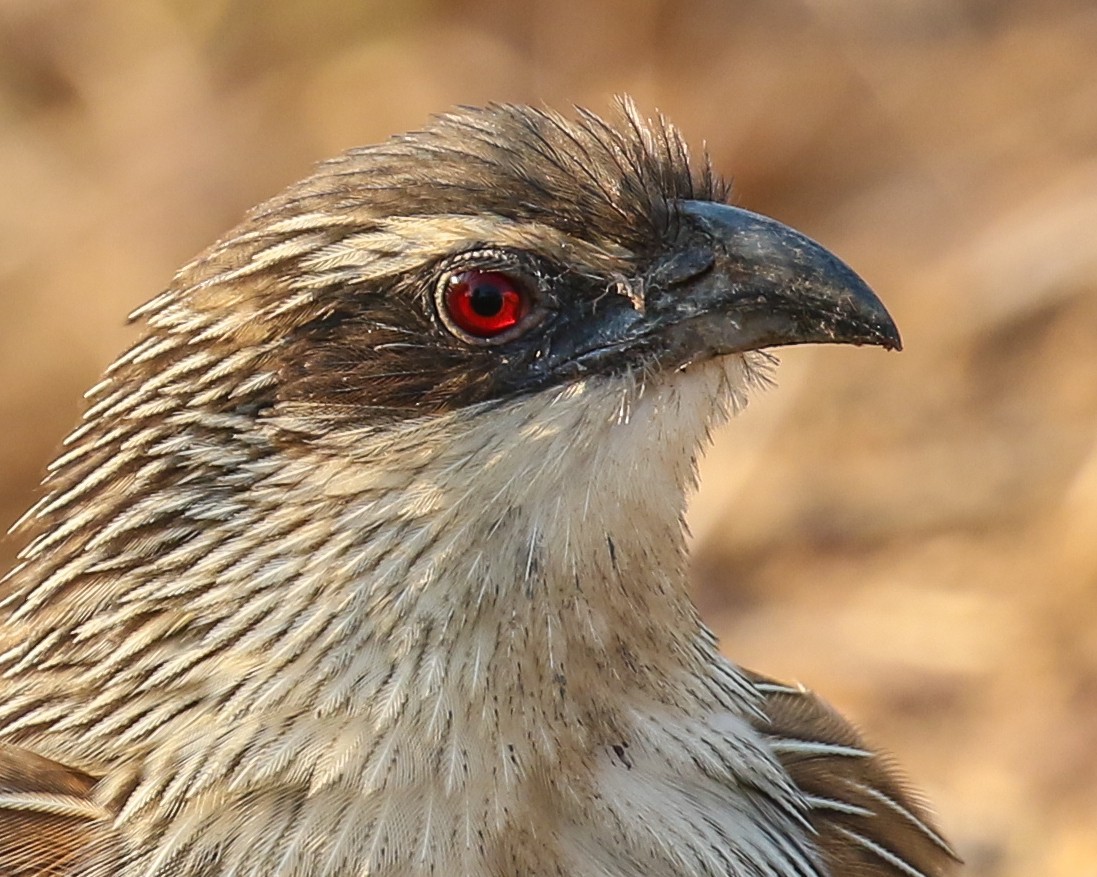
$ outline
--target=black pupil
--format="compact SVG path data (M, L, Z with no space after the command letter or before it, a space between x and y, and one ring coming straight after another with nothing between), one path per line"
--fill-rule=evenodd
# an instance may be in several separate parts
M495 284L489 281L482 281L472 288L470 303L473 311L480 316L485 317L496 316L501 311L504 301L503 291Z

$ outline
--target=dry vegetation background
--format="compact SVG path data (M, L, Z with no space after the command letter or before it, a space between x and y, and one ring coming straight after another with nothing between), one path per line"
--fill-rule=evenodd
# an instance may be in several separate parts
M763 395L717 439L694 510L699 600L730 654L743 663L820 689L894 752L927 793L975 875L1097 875L1097 131L1097 4L1083 0L756 0L565 0L537 5L491 0L345 0L341 2L197 0L4 0L0 5L0 522L9 523L29 504L44 466L79 413L79 395L133 335L122 315L166 284L174 268L235 222L244 209L306 172L314 159L412 127L451 104L513 99L607 109L612 93L630 91L645 110L663 109L734 178L739 203L790 222L837 250L881 292L903 329L906 352L825 348L788 351L774 392Z

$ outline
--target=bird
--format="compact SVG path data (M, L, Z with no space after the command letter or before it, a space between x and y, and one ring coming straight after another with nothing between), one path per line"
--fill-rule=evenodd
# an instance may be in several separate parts
M131 316L144 332L88 393L88 408L48 469L39 499L14 528L24 546L0 590L0 876L83 877L359 877L941 877L955 872L957 858L918 796L852 724L805 687L779 683L725 659L690 598L684 513L709 436L770 380L774 347L818 342L900 348L899 332L881 301L849 266L801 232L732 204L730 187L662 115L650 120L624 98L605 116L510 104L455 108L408 134L344 153L250 213Z

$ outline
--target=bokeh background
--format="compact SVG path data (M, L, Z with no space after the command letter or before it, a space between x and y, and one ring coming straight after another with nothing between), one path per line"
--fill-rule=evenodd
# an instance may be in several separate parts
M893 752L931 800L973 875L1071 877L1097 873L1097 4L1083 0L561 0L541 4L488 0L264 0L4 0L0 5L0 522L9 523L30 503L43 468L80 412L80 394L134 334L123 314L166 284L175 268L235 222L246 208L304 174L318 158L416 126L452 104L505 100L608 109L614 93L630 92L645 111L663 110L734 179L737 202L794 224L838 251L879 290L903 329L907 350L798 349L785 352L776 390L762 395L715 441L693 511L698 600L729 654L748 665L819 689ZM15 552L9 540L0 551L0 568Z

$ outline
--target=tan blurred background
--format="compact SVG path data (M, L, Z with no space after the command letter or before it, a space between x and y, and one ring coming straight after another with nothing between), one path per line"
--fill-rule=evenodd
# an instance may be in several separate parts
M717 439L693 513L700 604L731 655L746 664L821 690L896 755L931 800L975 875L1097 876L1097 45L1097 3L1080 0L609 0L564 0L536 5L498 0L265 0L3 0L0 4L0 523L9 524L29 504L44 466L80 412L79 394L134 335L122 316L166 284L175 268L235 222L244 209L306 173L312 161L414 126L450 104L510 100L608 109L611 94L630 91L646 111L663 110L734 179L738 202L796 225L838 251L879 290L903 329L907 350L802 349L785 354L777 391L762 395ZM0 569L12 558L10 541L0 551Z

